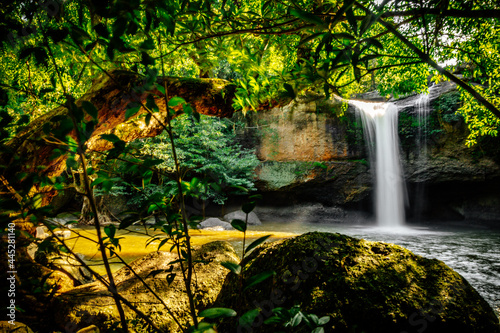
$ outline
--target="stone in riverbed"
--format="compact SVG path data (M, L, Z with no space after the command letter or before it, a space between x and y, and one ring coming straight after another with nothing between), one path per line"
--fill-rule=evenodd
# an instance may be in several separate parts
M246 278L268 270L276 271L276 275L241 294L239 276L229 275L215 306L229 307L242 314L251 309L260 308L260 313L251 328L239 327L240 332L276 332L280 327L262 324L264 320L272 316L271 309L279 307L290 308L299 303L303 312L320 316L330 316L330 322L324 326L326 332L373 332L396 333L409 332L442 333L447 332L500 333L498 319L488 304L469 284L465 279L438 260L421 257L397 245L361 240L339 234L321 233L316 232L264 245L254 250L244 261L249 265L245 274ZM220 328L220 332L233 331L238 324L236 320Z
M246 217L246 213L245 213L241 210L239 210L226 214L223 219L230 222L235 219L239 219L245 221ZM250 212L248 215L248 225L261 225L261 222L258 216L257 216L255 212Z
M232 230L234 229L231 225L230 223L223 221L218 218L211 217L203 221L199 224L199 229L220 230L220 231L225 230Z

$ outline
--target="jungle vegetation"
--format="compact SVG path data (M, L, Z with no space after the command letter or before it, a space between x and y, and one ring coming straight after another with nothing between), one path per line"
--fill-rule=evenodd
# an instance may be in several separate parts
M101 230L95 190L108 193L123 176L106 167L110 163L125 163L127 171L142 179L138 191L151 194L141 201L148 213L164 214L166 218L154 226L164 231L173 250L177 252L190 302L190 324L179 324L181 330L213 331L214 325L201 321L191 284L193 269L189 228L200 220L186 212L186 198L222 195L221 184L226 183L250 197L242 209L249 214L258 199L251 196L252 185L245 174L254 162L249 160L242 175L232 177L222 161L228 157L220 147L201 147L200 142L205 136L199 126L222 126L217 121L209 122L199 113L218 114L194 100L193 93L208 99L217 96L216 108L246 113L286 103L297 96L311 90L333 97L349 98L353 94L376 89L383 95L403 96L427 91L430 81L450 80L458 85L461 105L458 111L464 118L470 130L467 145L475 145L485 136L497 136L500 124L500 7L496 1L402 0L354 1L290 0L171 0L14 0L2 2L0 9L0 132L1 228L16 220L28 240L30 228L21 225L43 223L53 213L49 204L54 193L71 187L84 196L98 236L98 243L107 271L107 278L95 275L112 293L121 317L120 330L127 331L128 324L122 306L134 307L116 291L107 258L115 255L120 243L114 225ZM109 98L127 96L125 105L120 105L121 97L116 99L116 122L106 131L101 129L111 115L101 107ZM202 158L208 159L207 151L217 152L219 160L208 178L207 162L185 157L198 154ZM146 149L155 140L167 143L164 151L137 155L137 144ZM173 185L153 193L145 189L162 178ZM210 318L234 315L229 310L219 309L210 313ZM162 331L143 314L137 313L153 331ZM227 267L236 275L245 269L235 264ZM135 220L127 218L117 228L128 228ZM178 134L181 126L193 134L183 138ZM235 221L235 228L245 232L245 221ZM134 138L161 135L138 143ZM129 128L139 129L140 134L128 136ZM239 154L237 146L233 145L232 156ZM55 233L54 242L63 242ZM69 183L63 173L74 178Z

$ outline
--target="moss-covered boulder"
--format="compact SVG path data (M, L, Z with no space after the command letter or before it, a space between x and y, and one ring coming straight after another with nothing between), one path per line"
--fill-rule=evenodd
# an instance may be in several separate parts
M113 299L103 285L98 282L94 282L74 289L57 297L54 303L55 322L60 329L75 332L80 329L93 324L103 331L107 331L111 323L119 321L119 316ZM134 270L166 304L182 325L186 325L189 319L189 304L181 271L178 263L170 264L179 258L173 253L165 252L154 252L134 261L130 265ZM192 288L196 294L197 305L199 309L209 307L217 298L228 271L220 265L221 261L235 261L239 260L232 246L228 243L219 241L206 244L194 250L193 258L195 263L195 273ZM176 332L180 330L159 300L153 296L131 270L125 267L121 269L114 274L116 285L119 293L150 318L159 327L169 332ZM125 307L126 316L136 332L147 332L140 322L134 312ZM172 282L168 282L167 275L172 273L176 274ZM170 267L174 267L172 271L168 272Z
M500 333L498 320L490 306L469 284L463 277L438 260L421 257L397 245L362 240L338 234L316 232L260 246L244 260L248 263L245 278L273 269L276 274L271 278L243 292L239 278L230 274L215 305L234 308L240 315L252 309L261 309L252 325L245 327L235 321L220 328L219 332L277 332L279 328L262 322L273 316L272 309L280 307L289 308L299 304L302 312L321 316L330 316L330 320L324 327L327 332L403 333L418 332L476 332ZM303 332L299 328L292 332Z

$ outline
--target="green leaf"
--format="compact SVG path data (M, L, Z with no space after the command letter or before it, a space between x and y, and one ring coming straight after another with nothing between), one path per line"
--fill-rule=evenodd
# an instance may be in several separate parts
M183 103L183 112L187 114L187 115L191 117L192 116L193 116L194 109L193 111L193 109L190 105L190 104L185 103L184 105Z
M113 38L117 38L123 35L127 27L128 23L127 19L124 17L119 17L113 24L112 28L113 32Z
M199 184L200 182L198 178L197 177L193 177L193 178L190 183L191 189L196 188Z
M257 194L249 196L249 199L256 201L264 199L262 198L264 197L260 194Z
M332 38L333 37L337 39L344 39L353 40L357 39L353 36L347 33L334 33L336 34L332 34Z
M66 165L68 169L74 169L78 167L78 162L72 157L68 157L66 161Z
M325 332L323 327L318 327L314 329L311 333L323 333Z
M290 324L292 328L293 327L297 327L302 321L304 317L302 313L302 312L299 311L299 312L295 314L295 315L292 319Z
M210 183L210 186L218 193L222 192L222 188L219 184L215 183Z
M135 105L135 103L132 103L127 106L127 109L125 113L125 120L127 120L131 117L138 113L141 108L141 106L131 106L131 104Z
M104 39L109 39L109 32L107 28L103 23L99 23L93 27L96 33L101 37L106 38Z
M141 64L142 64L146 67L150 66L155 64L155 59L150 56L147 52L141 52Z
M256 206L256 202L252 201L251 202L247 202L242 205L242 211L247 214L248 214L253 211L253 210Z
M331 316L325 316L320 318L319 317L318 324L319 326L324 325L329 322L331 318L329 317Z
M233 317L237 315L236 311L233 310L228 308L212 308L201 311L198 316L201 317L213 319L218 318L222 318Z
M321 18L313 14L299 9L294 8L290 10L290 14L307 22L312 23L316 25L321 26L325 25L325 22L322 21Z
M67 28L56 29L52 29L50 28L48 29L47 30L47 34L53 41L56 44L65 39L69 32Z
M369 38L365 40L367 46L371 46L372 45L380 49L384 49L384 47L380 41L374 38Z
M233 221L232 219L231 225L237 230L242 231L240 232L245 232L247 228L247 224L243 221L239 219L234 219Z
M222 266L228 269L232 272L238 275L241 273L241 266L235 263L227 261L224 261L220 263Z
M360 29L359 36L361 36L376 22L378 18L383 12L382 12L377 16L371 14L367 14L363 20L361 24Z
M147 127L148 125L149 127L150 123L152 116L150 113L148 113L145 118L145 123Z
M135 222L137 221L137 218L134 216L130 216L123 219L122 220L119 225L119 229L125 229L130 226Z
M106 234L110 239L114 238L116 232L116 228L115 226L111 224L104 227L104 231Z
M301 40L297 46L298 47L300 47L302 45L306 44L306 43L311 41L315 39L320 36L324 35L324 33L316 33L311 35L310 35L305 38Z
M310 315L306 315L306 319L310 321L310 322L316 326L318 325L318 321L319 321L318 317L314 314L308 314Z
M195 326L190 327L187 332L192 333L218 333L216 332L218 331L214 330L215 326L215 324L213 324L205 322L200 322L196 328L193 327Z
M148 39L141 43L139 47L142 49L148 50L152 50L156 47L155 46L153 39Z
M153 94L152 96L151 94L147 96L147 100L146 104L147 108L154 112L158 112L159 110L159 108L156 103Z
M257 317L260 313L260 310L258 309L252 309L243 314L239 319L239 325L242 327L250 327L253 323Z
M344 13L354 5L355 0L346 0L348 1L344 1L343 6L335 13L335 17L334 18L330 23L330 29L331 29L336 26L337 23L344 17Z
M174 107L180 104L186 103L186 102L183 98L179 97L173 97L169 100L168 105L170 107Z
M102 134L101 133L100 138L108 141L112 143L116 143L122 141L119 137L114 134Z
M273 235L267 235L262 237L261 237L256 240L253 242L246 248L245 253L247 253L254 249L255 248L260 245L264 242L270 237Z
M292 98L295 98L296 96L293 86L289 85L291 84L285 83L284 82L284 87L286 91L286 95Z
M274 271L265 271L261 273L251 277L245 281L245 284L244 291L264 281L270 277L276 274Z
M346 11L346 15L349 25L350 25L353 32L357 35L357 21L355 17L354 12L352 8L350 8Z
M164 86L161 85L157 83L155 85L159 92L161 92L164 96L165 94L165 90Z
M106 181L108 181L108 178L106 177L102 177L102 176L96 179L91 183L91 187L93 187Z
M153 176L153 171L149 169L142 174L142 177L145 185L149 184L150 183Z
M168 284L171 284L174 280L176 276L176 274L175 273L171 273L166 276L166 277Z
M98 116L98 111L96 107L91 102L87 101L83 101L82 103L82 107L88 115L89 114L93 119L97 120Z
M341 61L348 59L347 52L346 50L342 50L334 59L331 64L331 67L334 68L337 64L341 63Z
M265 324L270 325L275 324L279 324L283 322L282 318L281 318L277 316L272 316L264 321Z

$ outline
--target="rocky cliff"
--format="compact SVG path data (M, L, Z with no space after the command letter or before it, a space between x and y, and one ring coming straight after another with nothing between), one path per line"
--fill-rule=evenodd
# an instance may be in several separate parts
M315 95L309 95L295 100L287 106L259 112L246 117L247 127L240 137L243 144L248 147L254 147L261 163L257 170L259 190L264 194L266 205L284 205L321 204L324 209L336 211L334 219L342 220L345 214L337 212L351 209L364 211L369 215L372 211L372 170L363 138L363 127L353 107ZM467 129L461 117L455 113L459 105L459 95L452 83L441 83L431 89L428 99L430 109L426 117L421 118L417 111L421 96L417 95L393 101L399 108L399 131L401 158L407 186L409 219L500 220L500 193L496 190L500 184L500 140L490 139L484 140L474 147L468 148L465 144ZM376 93L355 96L360 99L380 100Z

